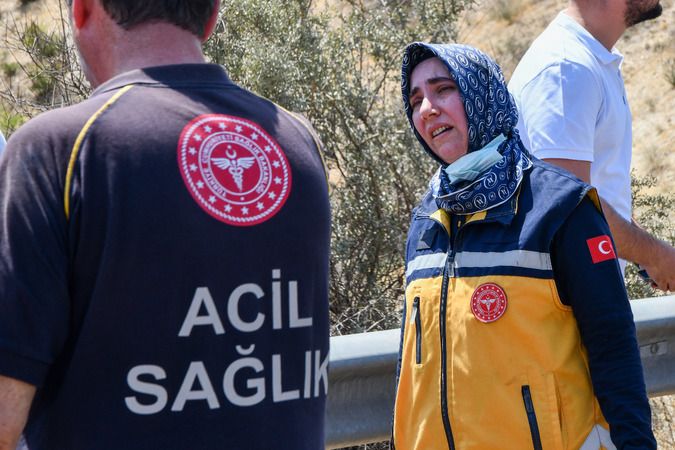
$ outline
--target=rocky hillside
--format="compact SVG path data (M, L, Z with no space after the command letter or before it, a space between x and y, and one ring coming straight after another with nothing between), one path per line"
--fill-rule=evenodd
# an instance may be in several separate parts
M671 150L675 144L675 118L671 110L675 105L675 0L661 0L664 10L661 18L637 25L626 32L616 46L625 57L622 69L633 116L634 151L633 156L633 167L638 175L650 174L658 177L660 191L675 193L675 152ZM532 41L567 3L565 0L479 0L475 8L466 14L457 40L474 45L493 55L504 69L506 76L509 77L519 59Z
M675 193L675 152L670 150L675 144L675 117L670 110L675 104L675 0L661 0L664 12L661 18L638 25L627 32L616 46L625 56L623 68L628 96L634 119L634 150L633 167L638 175L650 174L659 177L659 191ZM508 77L531 41L566 4L566 0L477 0L475 7L465 13L461 22L457 40L477 46L496 58ZM0 0L0 17L3 31L7 30L6 25L16 17L35 17L44 27L56 23L58 0ZM8 59L7 55L0 55L0 63Z

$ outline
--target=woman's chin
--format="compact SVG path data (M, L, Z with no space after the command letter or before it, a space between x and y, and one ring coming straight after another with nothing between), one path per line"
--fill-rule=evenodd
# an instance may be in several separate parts
M463 156L467 153L467 149L445 149L435 150L434 148L434 153L442 160L447 164L451 164Z

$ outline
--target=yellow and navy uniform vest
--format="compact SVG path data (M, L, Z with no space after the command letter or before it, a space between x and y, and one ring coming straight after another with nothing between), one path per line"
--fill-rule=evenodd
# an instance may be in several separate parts
M551 263L550 249L556 232L586 195L599 207L595 190L561 171L535 159L533 169L526 174L519 192L503 205L469 216L451 216L438 208L429 192L413 215L406 248L406 289L398 380L393 429L393 444L397 450L578 449L614 448L609 437L608 427L593 392L587 358L571 308L562 303L557 290Z

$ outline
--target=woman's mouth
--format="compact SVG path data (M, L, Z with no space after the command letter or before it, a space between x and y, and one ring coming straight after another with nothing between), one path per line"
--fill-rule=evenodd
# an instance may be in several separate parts
M434 138L447 131L451 129L451 127L447 126L443 126L436 129L431 133L432 137L433 138Z

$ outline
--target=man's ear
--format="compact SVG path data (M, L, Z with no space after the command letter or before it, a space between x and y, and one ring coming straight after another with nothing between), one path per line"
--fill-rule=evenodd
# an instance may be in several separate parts
M92 5L91 4L91 0L72 0L72 16L73 26L77 29L82 29L89 19L91 14Z
M216 0L215 3L214 8L210 17L205 26L203 36L201 37L201 41L204 42L209 38L213 31L217 22L220 4L220 0Z

